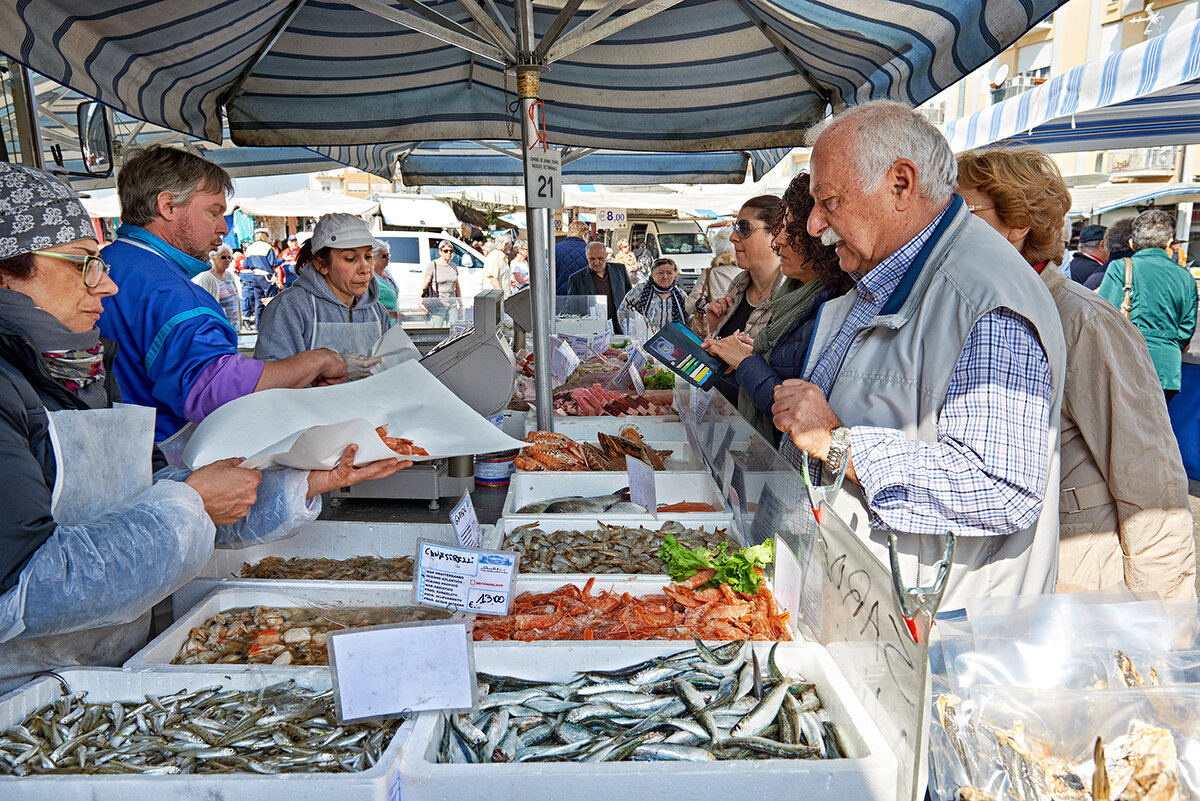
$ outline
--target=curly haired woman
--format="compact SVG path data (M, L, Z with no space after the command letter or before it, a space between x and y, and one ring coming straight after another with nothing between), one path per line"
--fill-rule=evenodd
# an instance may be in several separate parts
M734 369L739 387L738 410L765 437L778 444L780 433L773 425L770 413L774 388L784 380L800 376L819 308L824 302L849 290L852 281L839 267L835 251L807 233L806 224L814 202L809 193L809 174L801 173L792 180L783 196L783 202L772 228L772 247L779 256L784 282L768 299L769 321L752 338L740 333L706 342L705 347Z

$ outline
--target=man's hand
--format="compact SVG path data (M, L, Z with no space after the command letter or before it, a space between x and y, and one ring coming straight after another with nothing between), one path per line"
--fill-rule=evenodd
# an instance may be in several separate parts
M791 436L793 442L797 448L808 452L811 456L823 461L827 458L829 448L832 443L831 431L843 424L830 407L820 389L814 384L798 379L789 379L775 387L772 414L775 427Z
M310 471L308 479L308 500L320 494L364 481L386 477L400 469L411 466L414 462L407 460L385 459L369 463L360 467L354 467L354 457L358 448L358 444L351 444L345 450L337 466L331 470L319 471Z
M229 458L212 463L193 472L184 482L190 486L201 496L206 512L216 525L228 525L243 519L257 500L257 488L262 478L261 471L239 467L245 458Z
M715 334L717 331L717 327L721 319L727 312L731 304L731 298L727 295L708 304L705 311L709 331Z

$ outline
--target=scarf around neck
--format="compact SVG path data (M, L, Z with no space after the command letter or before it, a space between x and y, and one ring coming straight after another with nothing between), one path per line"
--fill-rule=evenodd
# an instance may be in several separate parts
M754 340L753 353L760 354L769 352L783 335L794 325L796 319L807 312L816 294L825 287L821 278L817 277L805 283L793 278L787 278L781 286L770 295L767 301L770 317L766 325L759 331Z
M668 313L668 322L686 322L686 314L684 308L684 297L682 292L675 284L667 291L662 290L651 280L647 280L643 286L641 292L632 305L635 310L644 315L648 312L655 291L667 301Z
M191 279L212 269L212 264L200 260L182 251L141 227L129 224L121 224L116 231L118 240L123 239L137 244L152 251L176 265Z
M0 317L21 329L28 338L52 377L91 408L102 408L105 404L103 348L99 340L98 327L82 333L73 332L49 312L37 306L28 295L9 289L0 289Z

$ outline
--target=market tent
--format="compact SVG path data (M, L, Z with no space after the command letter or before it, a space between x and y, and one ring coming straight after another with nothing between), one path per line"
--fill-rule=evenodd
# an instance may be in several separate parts
M449 203L440 199L419 195L400 195L398 196L382 196L379 200L379 211L385 225L400 227L412 227L454 229L459 226L459 221Z
M300 3L281 0L88 0L43 0L0 6L0 49L41 73L137 118L219 143L225 112L232 141L243 145L350 145L433 140L514 140L522 118L508 109L519 88L504 72L519 56L541 65L540 96L548 104L546 130L552 143L626 150L693 151L778 148L802 144L803 130L833 108L883 96L919 104L994 57L1062 3L1058 0L947 0L937 3L896 0L836 5L814 0L618 0L581 12L583 0L535 6L522 0L387 3L377 0ZM531 36L532 54L517 37Z
M330 159L389 178L397 171L406 186L441 185L514 185L523 183L521 153L509 142L411 142L401 144L346 147L313 147L313 151ZM757 181L791 151L789 147L750 151L729 151L690 153L650 153L630 151L600 151L590 148L564 148L562 153L564 183L653 184L666 180L708 184L744 182L749 168Z
M375 212L379 205L377 201L359 199L336 193L304 189L253 199L236 200L229 205L248 214L257 216L294 217L318 217L329 212L342 212L360 216L364 216Z
M1132 209L1148 206L1165 206L1173 213L1174 204L1189 202L1193 203L1200 202L1200 183L1129 183L1105 184L1093 187L1075 187L1070 190L1073 199L1070 217L1087 219L1100 216L1109 212L1125 208Z
M1200 21L1179 27L1102 59L1083 64L1019 95L941 127L956 153L999 142L1034 145L1050 153L1200 143Z

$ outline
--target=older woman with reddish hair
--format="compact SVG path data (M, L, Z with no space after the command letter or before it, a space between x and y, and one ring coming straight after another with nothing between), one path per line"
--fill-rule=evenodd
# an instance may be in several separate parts
M770 246L778 258L784 281L769 297L765 304L768 321L751 337L741 332L706 342L704 346L734 369L739 387L738 410L766 438L777 443L781 434L774 426L770 413L774 398L774 388L788 378L799 378L810 342L818 310L825 301L843 294L852 286L849 276L839 268L835 251L807 233L806 224L814 202L809 193L809 174L801 173L793 179L783 196L781 207L768 227Z
M1108 302L1049 265L1062 263L1061 221L1070 208L1071 196L1053 160L1036 148L1020 147L965 153L958 158L958 190L972 211L1012 243L1041 276L1059 312L1068 349L1060 434L1060 539L1057 591L1098 590L1123 584L1134 592L1151 592L1172 599L1195 599L1195 554L1186 475L1146 344L1133 326Z

